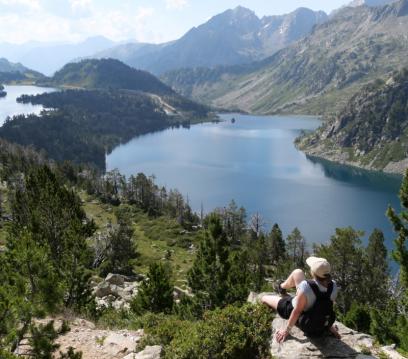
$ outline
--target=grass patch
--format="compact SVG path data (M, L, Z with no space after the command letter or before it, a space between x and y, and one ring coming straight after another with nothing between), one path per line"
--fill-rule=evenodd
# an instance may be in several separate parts
M152 263L163 260L169 260L173 269L173 278L177 286L185 287L188 270L191 268L195 255L195 249L203 235L203 230L193 231L187 231L173 219L166 217L151 218L140 210L136 209L132 213L131 219L133 223L135 244L140 255L135 264L135 272L144 274L148 272L149 266ZM115 212L115 207L103 203L84 193L80 193L84 208L88 217L93 219L97 225L98 231L102 231L106 229L108 223L116 224Z

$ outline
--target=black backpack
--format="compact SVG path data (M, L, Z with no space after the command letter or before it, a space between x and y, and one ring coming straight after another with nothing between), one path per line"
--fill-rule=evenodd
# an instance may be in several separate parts
M335 313L333 309L333 302L330 298L333 290L333 282L331 281L328 286L327 292L321 292L316 282L307 280L307 283L312 289L316 297L316 301L312 307L307 311L301 314L296 324L307 336L320 336L332 326L335 321Z

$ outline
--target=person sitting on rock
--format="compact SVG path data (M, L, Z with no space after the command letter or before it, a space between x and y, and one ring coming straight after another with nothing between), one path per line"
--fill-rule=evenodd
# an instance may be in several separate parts
M337 296L338 290L336 283L331 279L331 268L329 263L325 258L309 257L306 262L310 269L313 280L306 280L304 272L299 269L294 270L285 281L278 283L277 290L280 295L265 295L261 298L261 302L276 310L281 317L288 320L286 328L277 331L276 336L277 343L282 343L288 336L292 327L296 324L307 336L320 336L329 331L336 337L340 339L336 326L334 326L335 318L333 307L334 302ZM294 297L288 295L286 291L295 287L297 291Z

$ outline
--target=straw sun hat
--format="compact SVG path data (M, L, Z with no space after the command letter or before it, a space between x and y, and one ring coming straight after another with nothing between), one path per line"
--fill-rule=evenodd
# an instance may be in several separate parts
M310 257L306 259L307 266L308 265L309 266L312 273L313 274L320 278L324 278L330 276L331 274L331 267L328 261L324 258L312 257Z

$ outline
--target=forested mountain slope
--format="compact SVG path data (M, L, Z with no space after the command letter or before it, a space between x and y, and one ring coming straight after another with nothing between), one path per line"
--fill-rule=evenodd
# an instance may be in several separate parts
M348 99L366 83L377 78L388 77L391 72L408 64L408 0L401 0L393 4L381 7L349 7L341 9L327 22L314 28L309 36L275 54L253 70L236 73L228 69L220 74L213 75L216 69L205 74L204 79L198 75L196 83L184 78L192 75L189 71L163 77L169 85L178 89L184 87L184 83L188 83L189 88L182 93L191 94L197 99L201 97L218 106L241 109L245 111L263 114L278 112L299 112L317 114L333 112L345 105Z
M198 122L212 119L213 115L208 107L182 97L149 73L133 69L117 60L85 60L81 62L67 65L50 79L41 80L40 84L71 89L34 96L22 96L17 100L25 103L42 104L48 110L39 115L20 115L6 121L0 129L0 136L10 141L27 146L32 145L38 150L45 150L51 158L60 161L70 160L79 163L92 164L101 170L105 170L105 155L118 145L130 140L135 136L164 129L171 126L188 125L193 122Z
M95 60L91 59L67 64L50 78L40 83L51 86L60 86L68 88L85 88L89 89L104 88L141 91L157 94L175 94L173 90L149 73L145 71L137 70L115 59L107 59Z
M316 132L298 140L298 146L308 154L340 162L359 166L370 169L383 170L389 172L404 173L408 165L408 70L404 70L396 74L385 83L381 79L365 87L351 99L338 115L331 118Z

